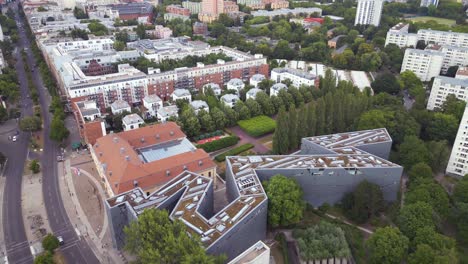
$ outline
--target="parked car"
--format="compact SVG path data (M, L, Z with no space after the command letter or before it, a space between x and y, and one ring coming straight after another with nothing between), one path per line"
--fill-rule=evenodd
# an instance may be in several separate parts
M59 245L64 245L64 241L62 236L58 236L57 238L59 242Z
M12 137L12 141L15 142L17 141L17 136L16 135Z

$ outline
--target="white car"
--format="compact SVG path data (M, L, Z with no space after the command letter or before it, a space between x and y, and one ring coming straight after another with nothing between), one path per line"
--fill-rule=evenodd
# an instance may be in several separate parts
M57 238L59 242L59 245L64 245L64 241L62 236L58 236Z
M16 135L12 137L12 141L15 142L17 141L17 136Z

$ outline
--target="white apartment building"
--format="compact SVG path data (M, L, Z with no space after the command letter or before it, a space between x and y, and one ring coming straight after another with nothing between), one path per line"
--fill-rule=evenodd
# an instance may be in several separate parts
M180 100L184 100L184 99L188 101L189 102L191 102L191 94L189 90L185 89L175 89L171 96L172 97L172 101Z
M238 96L234 94L224 94L220 99L221 102L225 105L231 108L233 108L240 99L239 96Z
M229 80L229 82L225 85L227 86L227 90L236 90L238 95L243 88L244 90L245 85L243 81L242 80L238 78L236 78Z
M258 84L262 81L266 79L265 75L261 74L256 74L252 76L249 80L249 84L255 87L256 88L258 88Z
M285 84L281 83L277 83L273 85L270 89L270 97L273 96L278 96L278 95L281 89L282 90L287 90L288 88Z
M468 113L468 106L465 110L461 121L459 127L457 134L452 150L446 170L446 174L451 175L457 177L462 177L468 174Z
M122 124L124 131L127 131L137 129L142 125L144 124L144 120L137 114L129 114L122 118Z
M355 21L355 25L370 25L379 26L381 17L381 14L383 6L383 1L381 0L358 0L358 4L356 14Z
M440 51L444 53L444 57L442 65L442 72L445 73L448 69L449 67L454 66L467 66L468 64L468 48L464 47L456 46L443 46L439 48L439 52Z
M131 108L127 101L120 100L116 100L111 104L111 108L112 114L116 115L125 112L131 112Z
M175 105L169 105L171 106L166 106L159 109L158 109L157 113L157 117L160 121L164 122L168 121L171 117L177 118L178 116L178 107Z
M386 46L391 43L395 44L401 48L406 47L416 47L418 39L418 34L414 33L410 33L408 32L409 26L409 24L399 23L391 28L387 33L385 46Z
M208 83L203 86L203 91L204 95L208 90L209 89L211 89L216 96L217 96L221 95L222 91L221 87L218 84L214 83Z
M432 77L438 76L442 67L444 57L444 53L439 51L429 50L406 49L402 65L401 72L408 70L413 72L423 81L430 81Z
M195 100L191 102L190 105L196 114L200 113L198 112L202 110L209 112L209 108L208 104L204 101L200 100Z
M450 94L454 95L459 99L464 101L468 101L468 79L453 78L444 76L437 76L434 80L431 91L428 101L427 108L429 110L433 110L436 108L440 108L445 101L446 97Z
M149 116L156 116L157 114L158 109L163 107L163 102L161 98L155 94L153 94L151 95L145 96L143 99L143 105L147 110L147 114L148 112Z
M286 80L290 80L294 86L298 88L303 85L310 86L314 86L316 78L316 76L307 72L295 69L289 68L276 68L271 71L271 79L277 83L279 83Z
M249 90L246 94L246 100L250 99L254 99L255 101L257 93L264 91L258 88L253 88Z

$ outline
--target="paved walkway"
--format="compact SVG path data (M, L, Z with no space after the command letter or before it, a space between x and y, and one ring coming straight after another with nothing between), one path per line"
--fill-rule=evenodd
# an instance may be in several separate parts
M253 137L249 135L238 126L235 126L228 129L234 134L237 135L240 139L239 143L235 146L250 143L254 145L253 149L256 153L261 154L271 151L261 143L260 142L261 139L270 135L266 135L258 138Z
M75 230L80 238L86 239L90 247L96 255L100 262L101 263L125 263L125 262L118 253L109 245L101 242L106 232L107 228L107 216L105 216L104 225L99 235L95 233L80 204L78 199L73 181L72 167L70 165L70 159L66 159L59 168L60 186L65 208L70 219L75 228ZM102 199L106 198L100 184L96 184L96 180L87 172L80 169L80 173L91 179L98 189Z
M335 220L341 221L341 222L351 226L353 226L364 232L369 234L373 234L374 233L373 231L360 226L354 224L342 219L335 216L331 215L327 213L325 215Z
M16 119L10 119L0 125L0 135L6 135L15 132L18 128Z

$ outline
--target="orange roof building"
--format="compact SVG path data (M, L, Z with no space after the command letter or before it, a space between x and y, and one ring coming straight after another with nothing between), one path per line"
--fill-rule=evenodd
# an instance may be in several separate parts
M170 122L161 124L153 125L115 134L109 134L96 140L91 152L100 176L106 183L106 190L110 197L130 190L136 187L140 187L144 190L153 191L176 176L186 170L196 172L204 176L215 178L216 165L205 151L197 148L189 141L176 123Z

